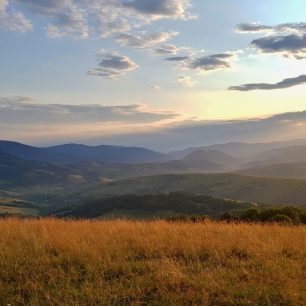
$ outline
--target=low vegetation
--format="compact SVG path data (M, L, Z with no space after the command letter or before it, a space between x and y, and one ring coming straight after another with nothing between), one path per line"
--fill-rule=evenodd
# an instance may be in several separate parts
M61 210L56 213L59 216L65 217L86 218L109 218L111 217L145 219L162 218L174 217L178 215L192 215L196 214L201 215L205 214L216 219L226 212L231 211L235 213L242 210L244 211L254 207L254 204L230 200L224 199L219 199L203 195L197 195L189 193L177 192L171 192L169 193L161 193L141 195L134 194L100 198L83 205Z
M148 221L136 222L120 220L114 221L67 221L51 219L31 220L6 219L0 221L0 305L241 305L305 305L306 301L305 273L306 257L306 227L300 226L273 224L258 224L216 223L208 221L198 223L184 222Z
M60 193L53 199L53 203L67 204L68 200L76 202L82 202L107 196L111 196L127 194L148 194L179 191L210 196L217 198L226 198L239 201L250 202L263 203L275 205L306 205L306 180L300 179L267 178L259 177L255 177L232 174L167 174L169 175L145 176L132 178L111 182L107 184L99 184L84 188L80 188L62 197Z
M281 207L277 208L264 209L260 210L256 208L253 208L246 211L237 216L227 212L223 215L222 220L229 221L255 222L273 222L293 224L306 224L306 210L294 207Z
M306 224L306 206L295 207L285 206L274 207L269 205L243 202L225 199L219 199L207 196L180 192L171 192L169 193L164 193L141 195L124 195L105 198L90 202L84 205L63 209L58 211L53 214L59 217L72 218L83 218L102 219L117 218L142 219L165 219L169 221L182 221L201 222L207 219L228 221L249 222L273 222L299 224Z

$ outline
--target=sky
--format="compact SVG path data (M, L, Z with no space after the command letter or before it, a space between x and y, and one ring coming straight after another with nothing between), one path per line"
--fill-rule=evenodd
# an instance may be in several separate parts
M305 137L306 109L306 0L281 1L277 0L112 0L0 0L0 138L14 140L36 145L45 145L69 142L146 146L160 151L230 141L274 141Z

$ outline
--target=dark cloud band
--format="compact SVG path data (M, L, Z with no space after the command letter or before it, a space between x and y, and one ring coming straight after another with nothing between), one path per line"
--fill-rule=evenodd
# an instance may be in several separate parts
M35 103L32 99L25 97L0 97L0 123L2 124L15 125L18 121L18 124L30 125L43 124L52 126L57 125L82 124L108 123L112 122L127 123L152 123L162 120L174 118L178 116L178 114L171 112L158 112L143 110L141 105L137 104L116 106L108 106L96 104L71 105L67 104L45 104Z
M301 75L301 76L294 78L288 78L282 81L275 84L261 83L246 84L238 86L231 86L230 85L229 90L243 91L262 90L268 90L283 89L292 87L306 83L306 75Z

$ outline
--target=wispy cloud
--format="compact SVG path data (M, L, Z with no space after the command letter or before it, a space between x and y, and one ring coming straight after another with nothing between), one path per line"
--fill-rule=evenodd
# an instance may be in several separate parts
M111 122L124 123L134 123L151 123L168 119L173 119L179 115L175 113L166 111L149 111L145 109L143 105L139 104L116 106L108 106L96 104L71 105L67 104L46 104L36 103L33 99L26 97L0 97L0 123L13 125L17 123L26 125L45 124L53 126L58 124L63 125L75 124L77 123L82 124L89 123L93 124L98 122L103 123Z
M253 83L236 86L231 86L230 85L229 90L243 91L260 90L268 90L283 89L292 87L304 84L306 83L306 75L300 75L300 76L293 78L289 78L285 79L282 81L274 84L264 83Z
M269 26L258 23L251 23L247 24L241 24L237 26L237 31L241 33L257 33L266 34L263 37L256 39L251 42L251 45L263 53L277 53L281 54L286 57L293 57L299 60L306 58L306 23L290 23L282 24L274 26Z
M0 0L0 27L13 31L25 32L32 29L32 24L29 18L36 16L46 23L46 31L49 36L53 38L57 38L67 36L73 36L79 38L85 38L96 35L109 36L118 33L124 33L139 27L140 24L146 24L158 19L166 18L177 19L186 19L192 17L189 12L190 0L102 0L98 1L86 0L46 0L42 1L36 0ZM14 13L8 13L9 5ZM25 15L29 16L27 19Z
M88 71L88 74L94 76L101 76L113 80L125 75L125 74L138 68L139 66L134 62L129 57L121 55L117 52L113 52L101 51L98 55L97 59L98 61L98 67L92 70Z
M99 144L103 143L129 145L145 146L161 150L169 150L194 146L198 146L235 141L253 142L264 141L274 141L306 138L306 111L282 114L262 119L222 121L202 121L196 120L182 121L180 114L167 111L150 111L140 104L115 106L95 105L42 104L36 102L29 98L19 97L1 97L0 102L0 138L8 138L39 143L58 142L75 140L76 141Z
M181 76L177 79L177 83L183 87L185 87L189 88L195 86L197 83L198 82L194 80L189 76Z
M83 104L79 105L59 104L44 104L27 97L0 97L0 139L7 139L32 143L43 143L43 144L63 142L80 141L97 136L107 135L109 136L118 134L122 135L133 132L142 131L142 132L151 130L168 122L176 121L181 115L172 111L154 110L149 109L144 105L138 104L111 106L96 104Z
M23 33L31 31L33 27L31 21L25 17L23 13L14 11L13 12L9 12L9 4L8 0L0 0L0 28L10 31L20 32Z
M230 52L226 53L216 54L204 56L180 56L168 57L165 61L176 62L178 66L184 70L193 70L199 73L203 73L226 69L230 68L234 59L236 58L236 52Z
M171 150L176 149L183 149L187 147L210 145L218 143L239 142L259 142L282 141L306 138L306 111L302 112L286 113L262 119L223 121L193 121L179 122L176 124L171 124L167 127L156 129L150 133L146 132L133 133L122 135L114 135L110 137L97 137L91 140L92 143L104 143L143 146L149 147L155 149Z
M188 9L191 4L191 0L126 0L123 4L124 7L129 8L134 10L138 13L147 15L149 18L156 19L164 18L185 19L192 18L191 14L188 13Z
M255 33L280 34L284 34L288 33L300 35L306 34L306 23L286 23L273 26L261 24L262 23L255 22L257 23L243 23L238 25L237 28L237 32L242 33Z
M170 32L161 32L147 33L145 32L137 34L125 33L123 33L117 36L116 39L117 42L122 45L141 49L152 49L161 44L167 41L178 34L178 32L172 32L168 31Z

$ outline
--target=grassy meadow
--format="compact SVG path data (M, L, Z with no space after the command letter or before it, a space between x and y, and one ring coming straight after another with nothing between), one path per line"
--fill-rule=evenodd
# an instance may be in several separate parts
M127 221L123 220L103 221L68 221L52 219L28 220L11 219L0 220L0 305L306 305L306 227L271 224L262 225L258 224L217 223L208 221L203 223L183 223L160 221Z

